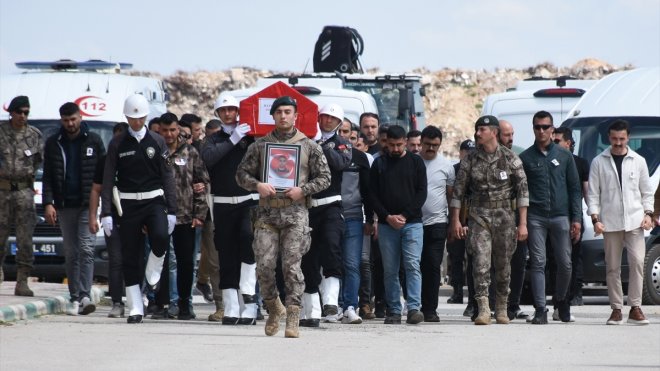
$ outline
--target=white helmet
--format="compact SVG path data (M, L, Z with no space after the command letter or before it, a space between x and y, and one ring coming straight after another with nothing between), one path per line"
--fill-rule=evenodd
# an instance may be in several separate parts
M319 112L319 114L325 114L336 118L340 120L340 125L344 118L344 111L342 107L337 104L333 103L332 103L325 105Z
M124 105L124 109L123 111L124 115L130 118L140 118L145 117L150 113L149 105L146 99L143 95L139 94L134 94L125 99Z
M238 100L234 97L232 95L224 94L225 95L220 95L217 99L214 104L214 111L216 111L220 108L225 107L234 107L239 108L240 106Z

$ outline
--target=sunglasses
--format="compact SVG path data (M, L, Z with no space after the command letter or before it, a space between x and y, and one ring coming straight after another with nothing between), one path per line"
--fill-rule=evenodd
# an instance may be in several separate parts
M554 126L552 125L533 125L534 130L548 130Z
M15 111L14 112L14 113L19 114L25 114L23 115L28 116L30 112L29 110L17 110Z

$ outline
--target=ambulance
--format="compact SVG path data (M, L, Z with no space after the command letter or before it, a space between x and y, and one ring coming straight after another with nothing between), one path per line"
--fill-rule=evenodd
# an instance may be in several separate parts
M102 60L76 61L65 59L52 62L17 62L18 72L1 75L0 80L0 101L2 105L0 112L0 121L5 121L9 119L7 108L11 100L17 95L27 95L30 100L30 114L27 122L43 132L44 141L60 129L59 107L66 102L75 102L80 108L83 119L92 131L100 135L106 147L112 137L112 129L116 123L126 121L123 111L123 103L126 97L135 93L144 95L150 104L150 113L148 119L159 116L166 111L167 94L162 81L154 78L128 75L125 71L132 68L132 64L107 62ZM65 276L64 261L64 253L59 225L52 226L46 223L44 218L41 194L41 171L39 171L35 184L35 201L38 219L33 238L33 248L35 256L34 268L32 275L43 279L58 280ZM94 277L103 279L107 278L108 266L108 254L102 232L98 232L96 242ZM5 260L5 273L10 280L15 274L15 262L16 242L12 226L8 247L8 254Z

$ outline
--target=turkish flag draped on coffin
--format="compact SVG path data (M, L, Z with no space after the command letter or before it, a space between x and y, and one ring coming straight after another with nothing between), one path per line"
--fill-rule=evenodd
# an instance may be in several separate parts
M275 128L275 124L270 112L271 105L276 98L287 95L294 99L297 104L298 116L294 126L308 137L312 138L317 134L318 106L312 101L284 82L278 81L255 94L241 101L239 113L241 123L248 123L251 128L249 135L258 136L263 136L269 133Z

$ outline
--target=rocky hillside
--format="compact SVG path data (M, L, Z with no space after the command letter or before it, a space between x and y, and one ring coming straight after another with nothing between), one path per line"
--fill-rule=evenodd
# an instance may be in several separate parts
M568 75L581 79L599 79L605 75L618 70L631 68L631 66L617 67L596 59L584 59L569 67L558 67L548 63L544 63L524 69L499 68L493 71L484 70L444 69L437 71L418 69L411 72L423 75L423 83L426 88L425 107L427 123L439 126L445 134L443 150L447 155L455 156L458 143L473 134L473 124L479 116L485 97L491 94L501 92L514 86L517 81L534 76L549 77ZM233 68L229 70L212 72L207 71L189 72L179 71L172 75L162 77L170 94L170 110L178 115L187 112L193 112L201 116L206 120L211 119L213 103L219 92L255 86L257 78L281 72L246 68Z

